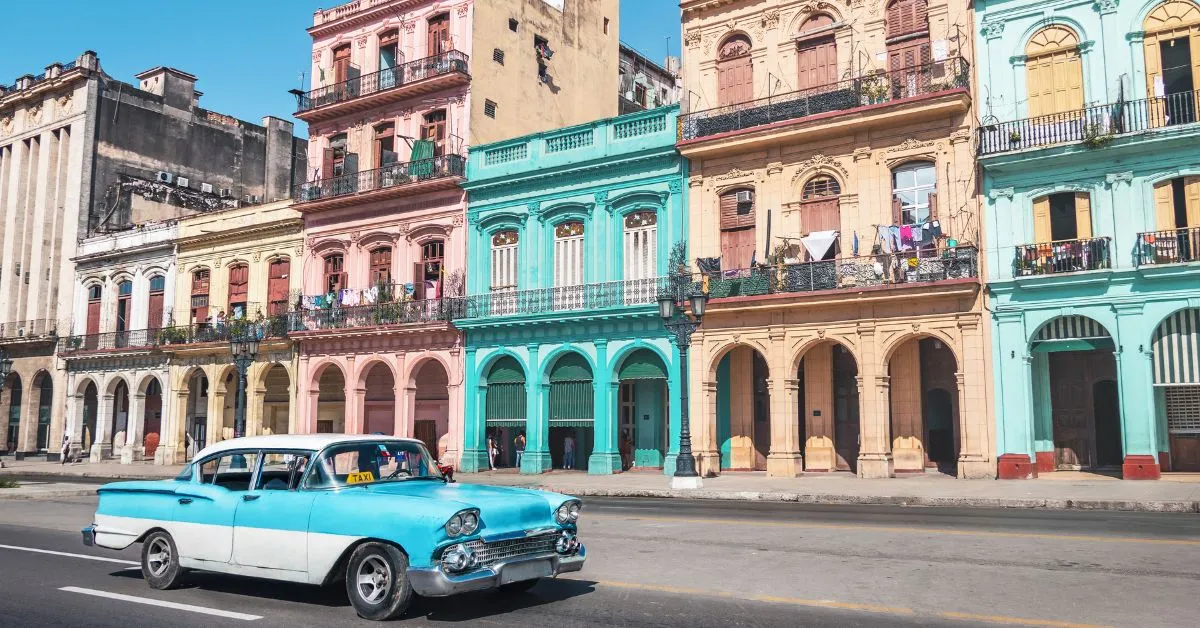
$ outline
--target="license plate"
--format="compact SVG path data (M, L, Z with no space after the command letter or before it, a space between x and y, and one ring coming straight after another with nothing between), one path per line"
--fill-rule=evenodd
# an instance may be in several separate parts
M549 560L538 560L511 565L504 568L501 574L501 584L506 584L514 582L529 580L544 577L548 577L552 575L551 565Z

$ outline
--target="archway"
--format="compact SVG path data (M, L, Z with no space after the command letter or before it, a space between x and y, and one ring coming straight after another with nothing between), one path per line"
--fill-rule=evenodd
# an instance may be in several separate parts
M815 345L804 353L797 370L799 415L799 433L802 446L806 472L843 471L857 472L860 435L860 405L858 381L858 366L854 356L844 344L830 341Z
M430 359L420 364L412 377L415 397L413 409L413 436L424 442L431 452L440 460L446 448L442 442L448 433L449 425L449 410L448 375L442 363L435 359Z
M621 458L622 470L637 468L663 468L669 441L667 368L660 356L650 349L636 349L621 362L617 376L619 383L618 432L618 448Z
M1167 316L1157 327L1151 341L1153 360L1153 379L1159 411L1157 416L1165 416L1169 458L1166 462L1164 471L1200 472L1200 308L1187 308Z
M142 441L145 459L152 459L161 441L162 407L162 389L157 377L152 377L144 384L143 421L143 437Z
M99 404L97 385L89 381L84 391L83 398L81 435L81 446L86 455L90 455L90 451L96 441L97 435L97 427Z
M1103 325L1087 316L1074 315L1055 318L1041 327L1033 337L1031 343L1036 458L1039 472L1059 470L1111 470L1120 468L1121 457L1113 461L1110 450L1113 433L1120 442L1119 398L1110 398L1109 391L1114 391L1118 380L1114 341ZM1100 385L1111 381L1112 389ZM1117 417L1115 427L1111 417Z
M113 388L110 425L105 436L110 442L113 454L118 457L126 445L129 427L129 420L130 398L128 386L124 380L119 380Z
M262 399L262 410L261 414L262 430L264 434L285 434L289 432L290 416L290 390L291 386L290 377L286 367L280 364L273 364L268 369L263 378L264 392Z
M551 467L572 470L586 470L594 441L594 391L592 370L586 359L580 353L568 352L557 358L549 372L548 427Z
M896 473L921 473L933 469L951 475L956 475L959 452L959 420L957 372L957 361L953 352L940 338L914 337L895 347L888 360L890 422L893 463Z
M187 379L188 394L185 423L185 461L191 461L197 452L203 449L208 443L208 401L210 393L210 386L207 376L197 368Z
M20 450L19 438L20 434L21 407L23 398L22 383L20 376L16 373L10 373L6 379L4 388L7 393L8 402L6 440L8 451L13 452Z
M40 371L35 375L33 388L37 393L37 425L36 446L39 451L48 452L50 445L50 431L52 415L53 389L53 379L47 371Z
M752 347L739 344L727 352L718 363L716 377L717 437L722 469L741 471L765 470L770 447L770 400L768 387L769 371L764 356Z
M345 376L338 366L331 364L325 367L319 376L318 383L317 415L316 428L317 433L345 433L346 429L345 416L346 398L345 389Z
M365 392L364 397L363 418L364 422L363 433L370 434L395 435L396 400L394 375L388 365L382 362L375 362L366 372L363 378Z
M526 376L521 366L515 358L505 355L496 360L486 374L486 394L484 416L487 436L486 445L488 452L489 468L516 466L515 452L512 445L516 437L524 432L527 414L526 395Z

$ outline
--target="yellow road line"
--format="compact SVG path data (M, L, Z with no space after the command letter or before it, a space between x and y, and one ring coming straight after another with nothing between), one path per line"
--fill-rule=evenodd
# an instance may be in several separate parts
M624 516L593 514L586 516L590 520L610 520L614 521L635 520L666 523L714 525L739 525L763 527L844 530L856 530L872 532L886 532L1003 538L1120 543L1131 543L1161 545L1200 546L1200 539L1155 539L1140 537L1128 537L1087 535L1004 532L892 526L879 526L859 524L826 524L801 522L757 521L737 519L671 517L636 515Z
M976 614L953 612L936 612L925 614L906 607L901 607L821 600L814 600L781 596L755 594L745 595L730 592L664 585L610 581L597 581L596 586L610 588L657 592L711 598L733 599L766 603L902 616L912 616L925 615L945 619L1007 625L1061 628L1104 628L1103 626L1062 621L1024 618L996 615Z

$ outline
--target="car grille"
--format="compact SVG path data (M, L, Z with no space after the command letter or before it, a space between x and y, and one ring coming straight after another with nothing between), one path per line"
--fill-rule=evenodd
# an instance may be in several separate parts
M555 532L536 536L488 543L481 540L474 540L462 544L473 551L479 562L483 566L489 566L515 558L550 553L554 551L558 535Z

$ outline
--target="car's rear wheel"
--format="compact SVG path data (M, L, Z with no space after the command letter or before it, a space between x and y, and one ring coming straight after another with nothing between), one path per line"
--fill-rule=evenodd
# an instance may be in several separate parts
M365 543L354 550L347 564L346 581L347 593L351 603L360 617L370 620L383 621L399 618L407 609L413 596L413 589L407 576L408 560L404 553L394 546L381 543Z
M150 534L142 543L141 568L145 581L154 589L165 590L177 588L183 583L184 569L180 566L178 550L170 534L164 531L157 531Z
M500 585L499 589L500 593L507 595L524 593L532 589L539 581L538 579L519 581L506 584Z

